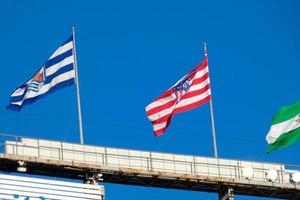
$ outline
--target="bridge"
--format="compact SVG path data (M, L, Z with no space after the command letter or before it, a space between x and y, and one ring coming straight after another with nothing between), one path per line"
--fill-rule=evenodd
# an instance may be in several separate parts
M7 172L25 172L30 174L77 179L91 183L102 182L165 188L219 193L219 199L233 199L234 194L276 198L289 199L300 199L300 186L298 181L300 173L300 166L286 166L282 164L236 160L164 153L132 150L80 144L40 139L21 137L10 135L0 134L1 147L0 160L0 170Z

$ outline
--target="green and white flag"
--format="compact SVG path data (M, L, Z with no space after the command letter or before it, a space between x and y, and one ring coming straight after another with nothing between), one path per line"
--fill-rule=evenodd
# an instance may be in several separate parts
M269 146L267 150L268 153L273 150L290 145L300 140L300 101L299 101L294 104L280 108L277 112L273 118L272 123L272 125L269 132L266 137L267 143L268 141Z

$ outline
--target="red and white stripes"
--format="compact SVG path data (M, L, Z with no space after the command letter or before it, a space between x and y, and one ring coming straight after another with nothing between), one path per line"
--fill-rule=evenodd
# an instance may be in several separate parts
M210 82L209 78L208 61L206 56L204 60L198 65L190 72L182 78L173 86L146 107L146 111L148 118L153 124L154 134L157 136L162 135L167 128L171 121L173 115L177 113L183 112L188 110L193 109L211 100ZM179 96L178 93L174 88L179 87L177 86L187 79L188 88L181 93Z

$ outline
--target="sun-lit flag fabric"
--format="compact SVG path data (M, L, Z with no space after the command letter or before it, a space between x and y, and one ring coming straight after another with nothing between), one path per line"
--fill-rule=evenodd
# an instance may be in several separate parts
M71 85L75 83L74 55L73 54L73 36L72 36L62 44L50 57L46 62L36 73L31 79L14 90L12 94L10 99L10 103L6 108L13 110L20 110L24 105L32 103L42 97L54 91L63 87Z
M208 61L206 55L204 61L198 65L191 71L182 78L173 86L151 103L146 107L146 113L149 119L153 125L154 135L158 136L163 134L169 125L174 114L186 111L197 107L211 100L210 82L209 78Z
M271 151L287 146L294 143L298 141L300 141L300 101L296 102L297 103L280 108L274 116L272 121L272 125L266 137L267 143L268 141L269 146L267 150L268 154Z

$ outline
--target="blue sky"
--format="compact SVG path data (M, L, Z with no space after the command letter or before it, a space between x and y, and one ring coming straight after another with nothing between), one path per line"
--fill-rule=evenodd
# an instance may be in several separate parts
M213 156L209 108L209 103L194 110L176 115L166 133L160 137L154 137L151 125L145 114L145 107L203 59L203 42L207 42L219 154L223 158L262 161L289 164L300 164L299 148L300 142L292 146L266 154L267 145L265 139L273 115L279 107L300 100L299 85L300 61L300 4L298 0L206 1L45 1L32 0L22 1L0 1L0 52L1 56L0 91L0 132L4 133L75 142L79 142L75 86L58 91L18 112L9 111L5 109L13 89L30 78L59 45L71 35L71 28L74 24L77 29L77 51L85 140L85 144L206 156ZM216 194L105 184L107 200L123 199L140 200L143 193L143 200L157 199L209 199L216 198ZM238 200L257 199L238 196Z

